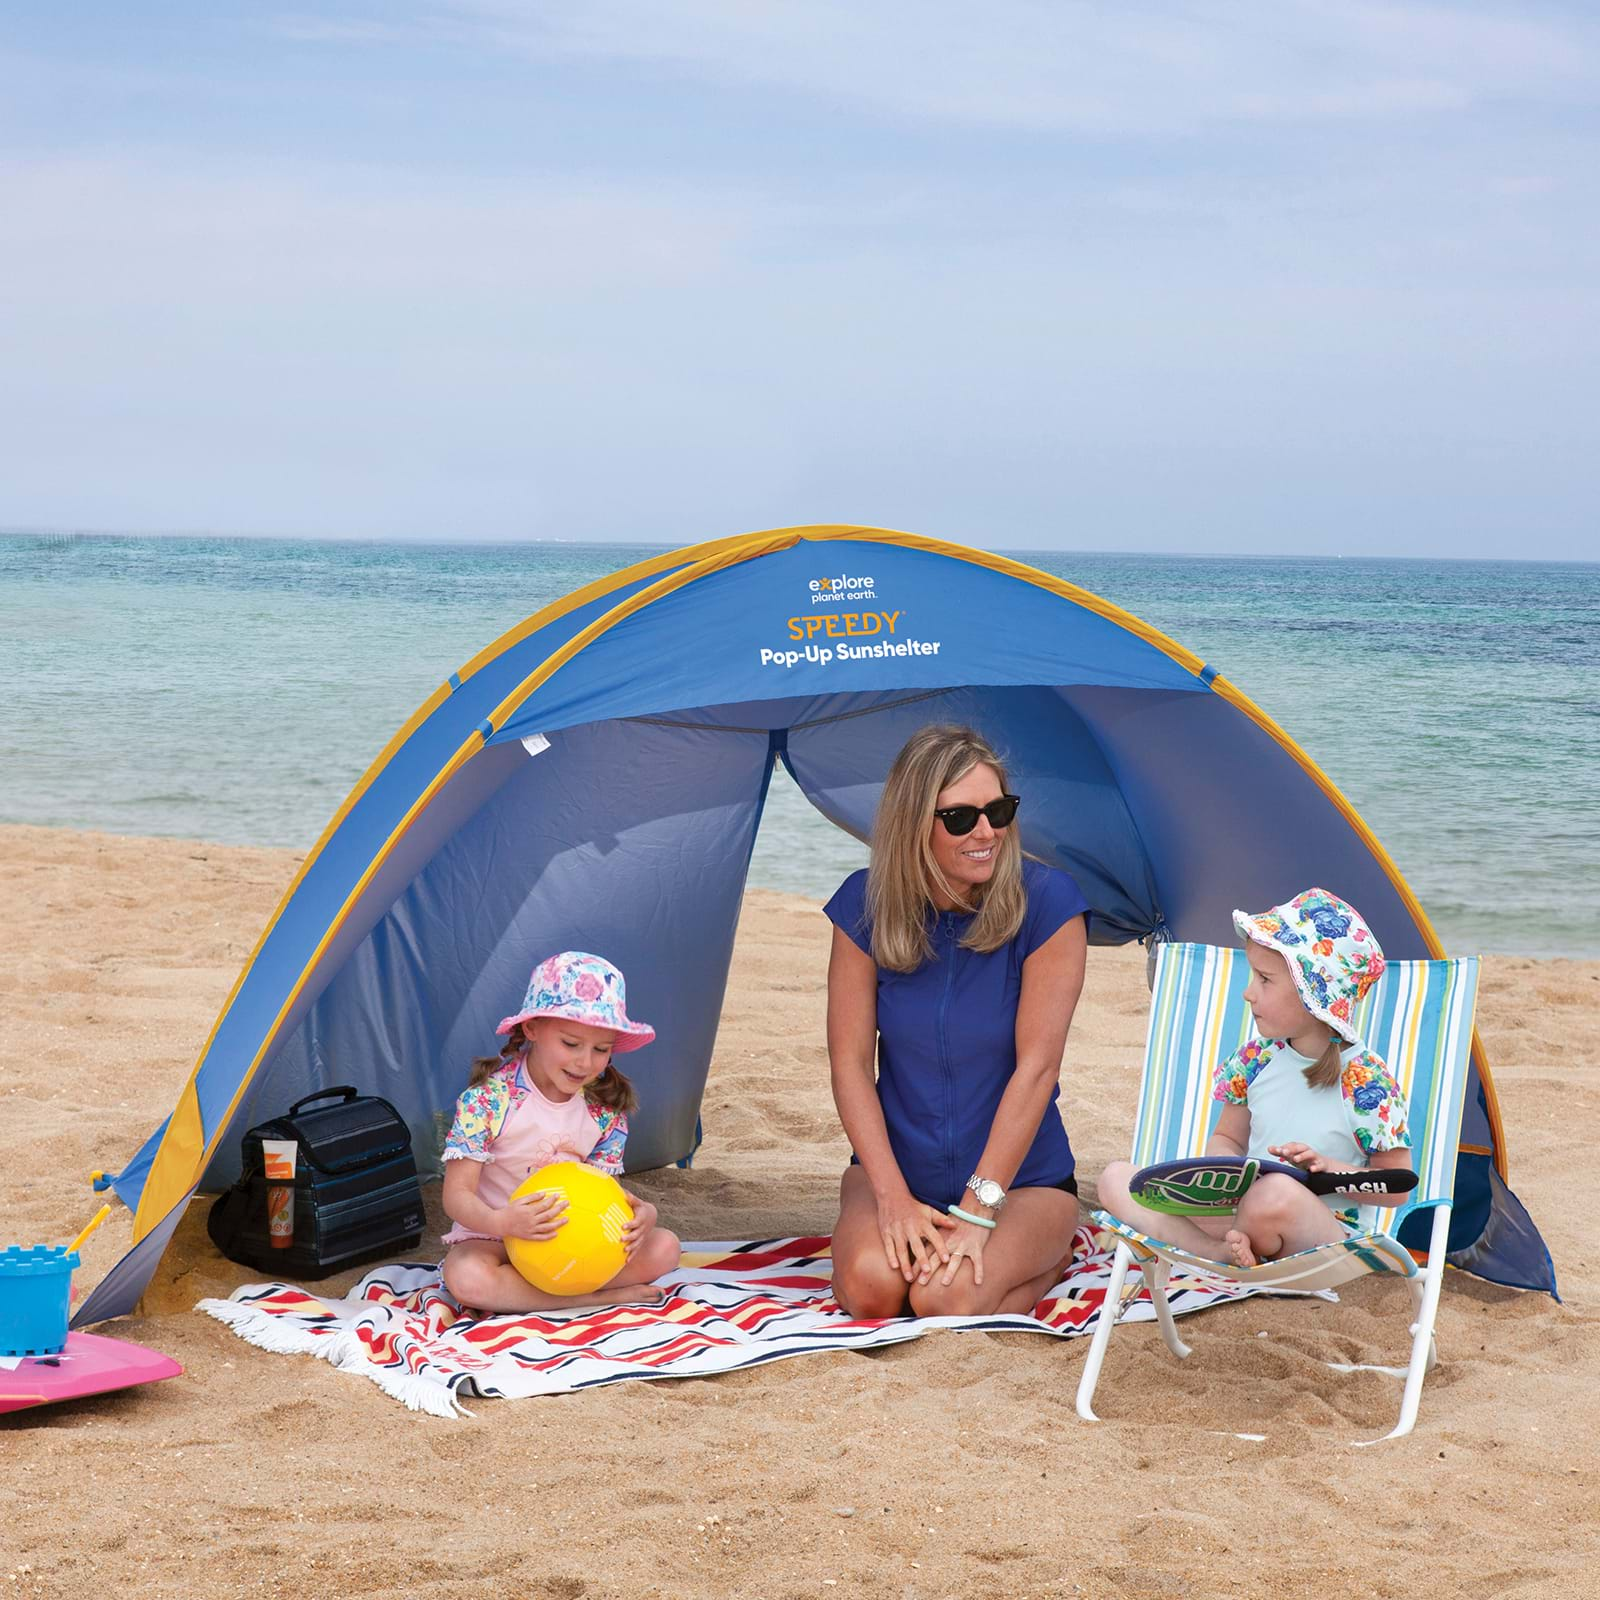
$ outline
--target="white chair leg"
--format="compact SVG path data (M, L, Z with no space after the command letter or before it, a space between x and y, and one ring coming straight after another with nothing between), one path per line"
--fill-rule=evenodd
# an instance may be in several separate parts
M1443 1279L1451 1208L1447 1203L1435 1207L1427 1266L1420 1275L1421 1289L1416 1321L1412 1326L1412 1351L1407 1369L1399 1419L1395 1427L1384 1439L1403 1437L1411 1432L1416 1420L1425 1373L1438 1360L1434 1343L1434 1328ZM1383 1441L1361 1441L1364 1445Z
M1409 1331L1415 1336L1416 1329L1423 1318L1428 1280L1427 1273L1420 1273L1417 1277L1409 1281L1413 1302L1414 1321ZM1430 1331L1426 1364L1426 1370L1431 1372L1438 1362L1436 1336Z
M1126 1242L1119 1242L1114 1255L1110 1278L1076 1395L1076 1412L1085 1421L1099 1421L1091 1406L1109 1340L1121 1310L1122 1288L1132 1256Z
M1180 1359L1187 1358L1192 1350L1179 1337L1166 1292L1172 1263L1158 1257L1140 1264L1145 1285L1155 1309L1159 1327L1169 1350Z

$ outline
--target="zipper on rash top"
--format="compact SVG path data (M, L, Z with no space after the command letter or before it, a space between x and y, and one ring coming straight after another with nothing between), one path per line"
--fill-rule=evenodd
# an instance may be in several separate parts
M955 962L959 944L954 935L953 912L941 915L942 930L948 941L946 981L938 1012L937 1025L945 1103L945 1145L944 1156L947 1173L947 1192L955 1192L957 1182L955 1161L956 1135L954 1124L954 1077L948 1042L948 1014L955 973Z

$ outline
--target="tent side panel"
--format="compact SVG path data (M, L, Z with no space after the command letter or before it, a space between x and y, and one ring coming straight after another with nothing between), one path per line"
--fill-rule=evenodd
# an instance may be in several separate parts
M276 1039L286 1038L299 1026L328 984L416 876L527 761L520 746L480 751L419 815L351 905L336 935L331 939L297 993L277 1030ZM214 1050L211 1070L201 1076L202 1105L207 1129L218 1129L238 1091L239 1076L250 1064L248 1059L235 1062L230 1073ZM262 1100L254 1083L228 1122L202 1187L219 1187L212 1181L219 1171L237 1172L237 1136L258 1119L249 1114ZM406 1071L398 1060L372 1062L372 1091L391 1099ZM263 988L250 997L262 1006L256 1031L264 1041L277 1013L265 1014L269 1006L285 997ZM263 1115L276 1115L295 1098L291 1096ZM277 1053L275 1043L263 1059L263 1066Z
M1366 844L1310 775L1265 731L1217 695L1169 695L1083 685L1063 692L1094 733L1129 804L1153 863L1164 916L1176 939L1221 944L1233 942L1231 909L1277 903L1315 882L1338 892L1362 909L1389 954L1398 959L1425 959L1433 954L1398 889Z
M699 1106L712 1053L745 876L770 760L768 736L616 723L562 731L533 759L511 746L518 767L418 873L354 951L255 1081L234 1121L241 1129L316 1087L343 1082L386 1094L409 1124L420 1165L435 1169L450 1113L475 1057L496 1052L495 1024L516 1009L535 961L562 948L589 949L615 961L627 979L629 1009L658 1028L658 1041L617 1061L640 1095L627 1146L630 1169L659 1166L692 1153ZM227 1139L206 1174L207 1188L227 1182L237 1166L236 1140Z
M229 1105L287 998L305 974L307 995L317 993L325 974L305 971L331 922L424 789L505 694L551 652L621 599L654 582L655 574L620 584L615 591L553 618L497 656L480 660L474 672L413 726L379 769L366 776L308 861L245 968L195 1068L204 1143L215 1144ZM116 1178L116 1191L133 1210L143 1208L145 1185L156 1171L159 1192L151 1197L156 1215L162 1215L199 1176L194 1170L178 1171L170 1156L158 1151L147 1157L143 1150ZM364 915L373 920L381 907L369 896ZM392 894L400 887L391 871L385 881Z
M145 1289L182 1218L189 1195L185 1193L165 1216L121 1258L81 1304L71 1319L71 1327L82 1327L134 1312Z

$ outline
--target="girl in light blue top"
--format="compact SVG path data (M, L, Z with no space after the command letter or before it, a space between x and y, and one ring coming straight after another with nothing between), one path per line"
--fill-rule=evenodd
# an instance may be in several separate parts
M1213 1096L1223 1107L1205 1150L1208 1155L1272 1157L1315 1173L1409 1165L1406 1100L1381 1058L1366 1048L1352 1026L1353 1009L1386 966L1379 944L1355 908L1324 889L1313 888L1264 913L1233 912L1252 972L1244 993L1259 1033L1216 1066ZM1153 1238L1244 1268L1344 1237L1359 1219L1346 1197L1318 1196L1290 1175L1258 1176L1231 1217L1175 1217L1150 1212L1129 1197L1132 1164L1118 1161L1104 1171L1097 1186L1103 1208ZM1399 1205L1407 1195L1364 1195L1364 1203Z

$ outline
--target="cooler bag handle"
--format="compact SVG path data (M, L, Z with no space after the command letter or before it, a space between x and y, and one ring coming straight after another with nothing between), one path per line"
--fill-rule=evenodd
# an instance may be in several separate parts
M304 1096L290 1107L286 1117L291 1119L297 1115L307 1106L321 1099L339 1097L346 1102L358 1097L358 1090L351 1086L335 1086Z

